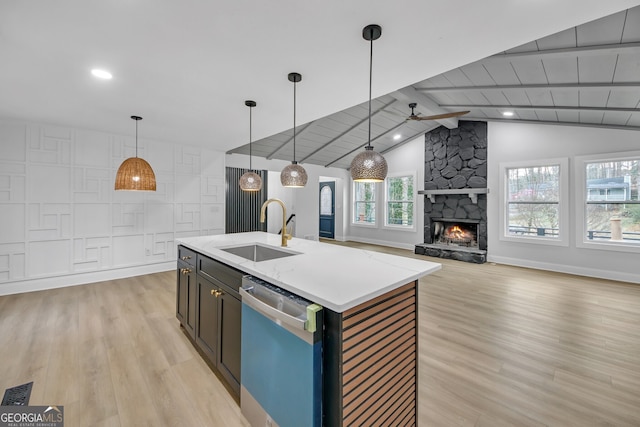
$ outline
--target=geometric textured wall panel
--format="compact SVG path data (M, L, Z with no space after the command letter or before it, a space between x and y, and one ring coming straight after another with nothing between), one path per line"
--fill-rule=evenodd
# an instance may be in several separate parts
M29 276L34 277L57 275L70 272L70 240L51 240L53 241L35 242L30 242L28 246L28 260Z
M124 136L97 131L57 126L29 124L18 121L0 120L0 259L0 295L3 284L57 276L109 271L120 268L175 261L175 237L188 235L193 236L224 232L224 153L193 146L186 146L164 141L139 140L139 155L148 160L156 173L158 185L156 192L116 192L113 188L116 170L125 158L135 155L135 139L129 135Z

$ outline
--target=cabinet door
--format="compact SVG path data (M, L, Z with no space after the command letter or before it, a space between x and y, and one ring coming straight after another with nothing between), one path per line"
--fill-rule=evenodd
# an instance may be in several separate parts
M196 305L196 284L195 282L196 276L194 268L180 261L178 263L177 279L176 312L176 316L180 321L182 325L191 337L195 337Z
M219 370L234 391L239 394L240 390L241 354L241 313L242 305L240 300L233 295L222 288L222 294L218 297L219 303L218 322L219 320L219 348L217 362L217 366Z
M198 275L198 309L196 335L196 342L198 346L208 358L212 364L216 364L216 355L218 343L218 287L210 281Z

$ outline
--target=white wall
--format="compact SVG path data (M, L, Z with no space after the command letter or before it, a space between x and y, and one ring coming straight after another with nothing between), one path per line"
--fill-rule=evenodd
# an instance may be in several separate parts
M635 282L640 282L640 273L638 269L638 255L633 253L582 248L576 247L576 233L574 225L577 210L583 208L575 204L574 189L581 184L575 180L575 157L584 155L633 151L638 149L639 132L635 131L578 127L488 122L488 184L490 191L488 198L488 260L496 262L590 276ZM499 240L500 225L498 220L500 207L499 168L500 162L511 162L553 158L565 157L569 159L569 184L570 188L569 207L570 222L568 247L532 244Z
M375 227L368 226L350 225L349 240L357 241L407 249L414 249L416 244L424 242L423 228L424 224L424 196L416 194L414 219L416 224L414 230L399 230L395 228L388 228L383 225L384 217L384 184L380 182L377 186L377 194L376 213L377 223ZM414 188L416 192L424 189L424 154L425 146L423 134L413 140L398 148L384 155L388 165L388 174L403 173L417 173ZM347 209L351 210L350 201ZM351 223L351 215L349 215L349 223ZM351 183L349 189L351 193Z
M157 179L157 192L117 192L113 190L115 174L122 160L135 154L135 140L132 121L132 135L119 135L87 130L0 119L0 254L0 294L6 294L78 284L167 270L175 268L175 237L224 233L224 154L199 147L144 139L144 121L139 126L138 154L152 165Z

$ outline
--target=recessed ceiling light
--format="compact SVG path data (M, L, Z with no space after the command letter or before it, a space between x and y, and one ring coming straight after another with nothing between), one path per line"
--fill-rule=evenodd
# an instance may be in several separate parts
M92 69L91 71L92 75L99 78L108 80L112 78L112 74L109 72L105 70L99 69Z
M393 137L394 140L398 140L403 136L400 134L395 134Z
M510 117L514 115L515 114L511 111L505 111L501 114L506 117Z

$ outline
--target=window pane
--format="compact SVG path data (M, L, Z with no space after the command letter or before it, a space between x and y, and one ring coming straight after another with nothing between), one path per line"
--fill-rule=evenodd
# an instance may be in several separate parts
M375 203L365 202L356 202L354 212L355 216L354 218L354 222L375 224Z
M320 195L320 215L333 215L333 204L332 191L328 184L322 187Z
M395 177L387 179L387 199L390 201L413 201L413 176L406 176L404 177Z
M387 224L392 225L413 226L413 202L389 202L387 205L388 215Z
M512 202L508 204L508 221L507 234L513 236L530 236L554 238L559 238L559 205L555 203L535 204L537 203L522 203Z
M596 204L588 203L586 211L586 226L587 240L595 242L602 241L632 243L640 245L640 204Z
M531 202L540 201L548 201L559 202L559 191L560 169L559 165L516 168L507 169L508 201L527 201Z
M590 163L586 164L586 192L588 201L617 201L638 200L638 191L639 159L632 160Z

